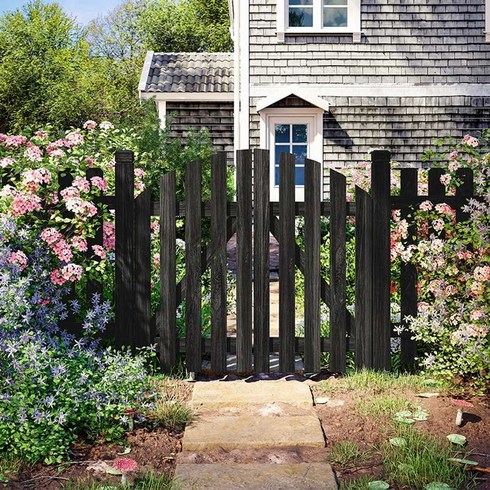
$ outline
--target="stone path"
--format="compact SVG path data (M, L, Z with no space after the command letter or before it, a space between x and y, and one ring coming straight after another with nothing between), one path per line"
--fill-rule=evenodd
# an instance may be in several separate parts
M278 380L248 382L244 380L197 382L194 387L192 403L197 415L193 423L186 428L183 439L183 450L178 459L175 477L179 489L248 490L334 490L338 488L332 469L325 461L325 441L321 426L313 408L312 397L308 383L286 378Z

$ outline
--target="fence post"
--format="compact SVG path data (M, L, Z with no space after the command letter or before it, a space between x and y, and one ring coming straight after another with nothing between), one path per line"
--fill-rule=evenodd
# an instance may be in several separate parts
M134 155L132 151L116 151L115 180L115 223L116 245L116 268L115 275L116 279L115 290L116 315L115 324L115 338L117 347L133 346L133 335L134 315L133 305L134 245Z
M371 171L372 181L373 213L372 222L374 232L373 237L372 252L373 268L372 272L373 276L372 290L373 338L374 368L380 370L390 370L390 345L391 333L390 310L390 233L391 199L390 193L391 173L390 167L391 153L386 150L376 150L371 153L372 165Z

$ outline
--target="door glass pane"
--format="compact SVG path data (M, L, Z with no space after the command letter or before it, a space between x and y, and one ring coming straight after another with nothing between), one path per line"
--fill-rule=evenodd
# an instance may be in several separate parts
M323 27L347 27L347 7L323 7Z
M295 143L306 143L307 141L307 125L305 124L294 124L293 127L293 138L292 142Z
M276 124L275 127L275 143L290 143L290 125L288 124Z
M313 6L313 0L289 0L289 5L292 6Z
M289 7L289 27L313 27L313 7Z
M349 0L324 0L324 6L331 5L342 5L347 6L347 1Z
M275 164L278 165L280 160L280 154L283 153L290 153L290 146L288 145L276 145L275 148Z
M295 169L295 185L304 185L304 167L300 166L297 166Z
M293 145L293 153L295 156L295 163L297 166L300 165L304 165L305 159L307 156L307 146L305 145Z

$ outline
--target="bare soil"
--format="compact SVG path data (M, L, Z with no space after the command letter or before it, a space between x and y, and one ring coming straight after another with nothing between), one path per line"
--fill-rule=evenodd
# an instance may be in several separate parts
M142 470L152 470L156 473L166 472L172 476L177 462L208 463L214 462L265 463L279 464L284 463L319 462L331 459L331 447L340 441L349 441L358 444L361 450L370 453L370 457L360 459L358 463L346 468L333 463L339 481L346 481L366 474L382 477L382 460L377 448L390 437L388 420L383 416L359 415L358 404L364 399L369 399L371 394L362 390L343 391L335 388L338 379L328 378L334 388L331 393L318 391L319 384L312 384L312 389L316 396L326 396L338 406L318 404L315 409L323 428L327 443L325 449L301 448L295 447L276 449L263 449L251 451L229 451L217 450L206 453L181 453L182 431L174 431L161 428L140 428L128 434L124 445L99 444L95 445L78 445L74 447L70 464L48 467L41 465L23 468L7 488L33 490L53 490L62 488L68 480L77 481L92 480L115 484L120 481L118 477L96 472L88 468L95 463L105 462L109 464L123 452L125 447L131 447L131 452L126 456L136 460ZM483 397L466 398L475 406L466 410L461 428L455 425L456 408L451 404L450 397L442 396L435 398L418 398L416 392L395 390L393 394L421 407L429 413L429 419L424 422L417 422L415 426L421 430L439 438L446 443L446 436L454 432L463 435L469 440L465 450L471 453L471 459L477 460L482 466L490 467L490 399ZM482 473L477 475L479 479L478 490L490 490L490 475ZM275 378L281 375L270 375Z

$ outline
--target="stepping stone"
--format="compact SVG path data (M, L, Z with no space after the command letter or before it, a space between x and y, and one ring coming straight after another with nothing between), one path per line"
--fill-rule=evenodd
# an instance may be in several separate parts
M186 490L190 489L197 490L205 489L220 490L240 489L255 490L337 490L338 486L330 465L321 463L281 464L236 464L219 463L215 464L185 464L177 466L175 476L179 489Z
M198 416L192 424L186 427L182 443L182 451L205 451L219 448L227 451L237 449L251 449L255 448L296 446L323 448L325 444L323 432L318 418L313 415L289 416L258 416L243 415L239 416Z
M248 382L241 380L236 381L222 381L200 382L195 383L191 403L193 407L201 411L210 410L216 410L233 407L241 408L256 405L264 406L272 403L289 405L300 408L308 409L313 406L312 394L308 385L302 382L281 380Z

